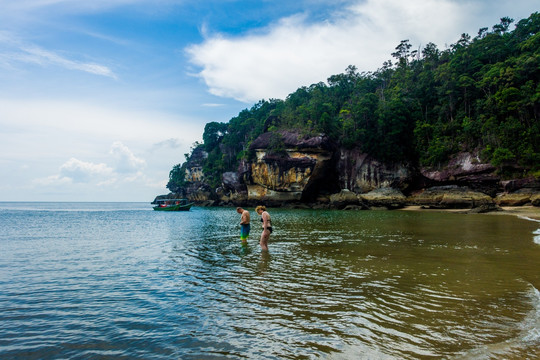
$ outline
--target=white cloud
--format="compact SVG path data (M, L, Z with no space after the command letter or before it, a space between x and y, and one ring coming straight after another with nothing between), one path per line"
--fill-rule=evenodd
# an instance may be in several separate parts
M146 165L146 160L136 157L127 146L126 146L119 141L115 141L111 147L110 153L113 157L115 162L115 170L120 173L136 173L143 169Z
M134 155L129 148L119 141L115 141L112 145L109 152L107 160L114 164L109 166L106 162L98 163L80 160L73 157L60 166L58 174L34 180L36 184L52 186L59 185L65 185L75 183L91 183L100 186L106 186L115 184L119 182L133 182L145 177L143 171L146 166L146 161Z
M89 184L102 183L112 183L116 181L114 169L108 166L104 163L94 163L80 160L72 157L59 167L59 174L52 175L42 178L33 179L33 184L40 186L56 187L59 186L70 186L74 184L85 183Z
M203 43L187 47L186 51L192 63L203 69L197 74L206 84L212 94L248 102L256 101L263 98L283 98L301 86L305 86L324 80L331 75L343 72L348 65L355 65L361 71L373 71L381 67L384 61L391 58L391 54L402 39L409 39L414 48L433 42L441 48L458 40L462 32L475 34L480 27L491 26L499 21L500 16L513 15L508 13L509 7L506 2L443 0L351 0L349 7L331 15L329 21L311 24L303 14L282 19L268 28L231 38L221 34L208 35ZM535 9L531 0L516 0L513 6L522 9ZM485 19L487 12L495 18ZM522 16L530 15L525 12Z
M151 151L152 152L153 152L160 149L178 149L182 147L183 143L180 139L176 138L171 138L166 140L153 144Z
M97 75L109 77L115 79L117 78L113 71L106 66L93 63L87 63L68 59L55 53L36 46L26 46L21 48L23 55L19 58L23 61L36 63L43 66L52 65L60 66L72 70L77 70Z
M61 55L56 52L44 49L33 44L25 43L9 32L4 31L0 33L0 66L7 68L15 68L21 63L38 65L43 67L58 66L70 70L75 70L101 76L109 77L113 79L117 79L116 74L107 66L95 63L75 60Z
M190 145L202 135L204 122L195 118L186 119L178 115L124 106L107 107L102 104L67 101L26 99L4 99L0 100L0 170L3 176L0 186L0 198L4 200L17 200L26 199L23 194L30 194L32 200L43 199L93 201L106 199L111 200L131 201L153 199L154 195L167 192L165 186L169 172L173 165L184 160L183 154L189 151ZM21 164L26 164L27 170L21 169Z
M167 175L173 163L179 162L172 151L170 146L179 147L178 139L170 139L160 143L158 148L150 148L144 154L148 157L148 161L142 157L136 155L125 145L119 141L113 142L109 151L100 155L101 161L88 161L73 157L63 163L58 169L58 173L33 179L28 186L28 191L33 193L40 192L56 193L58 197L67 193L90 202L104 198L105 194L110 199L122 198L126 201L126 194L132 191L132 200L150 199L157 194L166 192ZM165 157L169 159L166 164L159 164L156 159ZM147 169L147 163L151 163L151 169ZM95 196L86 193L89 191L93 192Z
M71 178L67 177L63 177L59 175L54 175L43 178L39 178L32 181L34 185L41 186L61 186L70 185L74 182Z
M58 175L59 179L67 178L71 179L75 182L88 182L97 178L101 179L110 177L114 175L114 170L104 163L95 163L82 161L75 158L71 158L60 167L60 174Z
M204 107L221 107L225 106L225 104L217 103L206 103L201 105Z

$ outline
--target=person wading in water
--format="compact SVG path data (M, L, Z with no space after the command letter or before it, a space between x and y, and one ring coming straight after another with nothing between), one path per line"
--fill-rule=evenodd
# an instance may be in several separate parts
M241 241L243 246L247 246L247 239L249 235L250 231L250 215L249 211L243 209L243 208L239 207L235 210L240 214L241 214L240 225L241 226L240 235Z
M261 205L262 206L257 206L256 211L261 217L262 227L263 227L263 231L261 235L260 244L262 250L264 251L268 251L268 240L272 231L271 219L269 214L266 210L266 207Z

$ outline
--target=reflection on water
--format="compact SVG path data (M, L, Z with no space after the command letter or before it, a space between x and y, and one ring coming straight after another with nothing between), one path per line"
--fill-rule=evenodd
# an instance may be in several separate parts
M29 212L0 210L0 225L8 230L0 238L4 256L0 260L1 283L0 316L0 358L112 357L206 359L301 359L318 358L343 359L516 359L537 358L540 351L540 271L540 246L533 241L539 223L507 216L375 211L351 212L270 209L274 228L267 253L261 252L258 242L261 229L253 225L247 248L240 245L238 215L233 209L194 209L188 213L159 213L136 209L131 211ZM30 230L20 231L22 223Z

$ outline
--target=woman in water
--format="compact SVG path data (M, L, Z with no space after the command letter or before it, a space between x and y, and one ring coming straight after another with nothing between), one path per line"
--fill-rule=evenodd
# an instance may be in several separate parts
M270 214L266 211L266 207L261 205L256 207L256 212L261 216L262 228L263 226L263 231L261 235L260 244L262 250L264 251L268 251L268 241L269 237L272 232L272 228Z

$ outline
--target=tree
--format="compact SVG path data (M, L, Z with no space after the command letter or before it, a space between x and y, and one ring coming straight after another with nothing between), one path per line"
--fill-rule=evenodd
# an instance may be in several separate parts
M398 60L398 65L402 67L408 65L409 61L409 55L411 54L410 50L412 46L409 42L408 38L407 40L402 40L399 45L395 48L396 52L392 53L391 55Z
M175 193L180 192L186 183L185 179L187 162L182 163L184 164L178 164L174 165L172 169L169 173L169 180L166 186L171 192Z
M203 136L203 141L206 151L210 152L216 147L226 134L228 126L229 125L225 123L211 122L205 125Z

